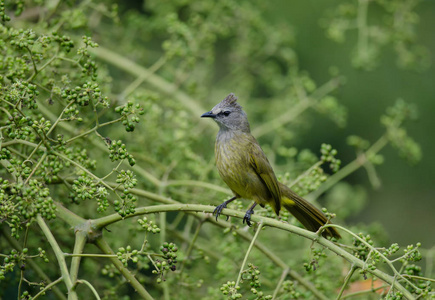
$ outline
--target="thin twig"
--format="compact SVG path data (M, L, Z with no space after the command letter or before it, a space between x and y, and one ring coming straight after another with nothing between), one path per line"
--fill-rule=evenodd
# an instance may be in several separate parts
M101 300L101 299L98 294L98 293L91 283L90 283L87 281L83 279L81 279L76 282L81 283L82 283L89 287L92 292L97 300Z
M235 286L235 288L238 288L246 263L250 253L255 243L257 238L258 238L259 234L263 227L263 223L259 222L261 223L258 223L258 227L256 232L252 239L252 240L247 250L243 261L239 272L237 280Z
M194 245L197 239L202 225L203 225L204 221L205 220L201 220L198 224L198 225L193 236L188 249L186 252L185 257L187 259L183 260L183 261L180 268L180 273L181 275L183 271L186 263L189 258L194 247Z
M272 300L274 300L277 296L284 281L288 274L290 270L291 269L287 268L283 270L282 274L278 283L274 291L272 298Z
M32 296L32 300L36 300L39 296L44 295L45 295L46 291L50 289L63 280L63 278L61 277L56 280L50 283L46 286L39 292L33 297Z
M354 265L352 265L347 275L339 293L336 299L338 300L342 299L343 292L344 292L348 284L349 283L352 276L356 270L358 268Z

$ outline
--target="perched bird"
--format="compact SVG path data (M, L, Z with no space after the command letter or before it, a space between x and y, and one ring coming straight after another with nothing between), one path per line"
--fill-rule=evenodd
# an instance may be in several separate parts
M329 222L323 213L313 205L298 195L289 188L278 181L270 164L259 144L250 131L250 126L246 114L237 102L237 97L231 93L210 111L205 113L200 117L208 117L213 119L220 127L216 140L215 149L216 166L222 179L234 193L234 197L217 206L214 212L216 220L228 203L238 198L250 199L256 201L246 212L243 222L251 226L250 220L254 207L258 204L263 207L268 203L278 216L282 206L299 220L308 230L316 231L322 226ZM333 227L327 227L323 232L324 236L340 238L340 234Z

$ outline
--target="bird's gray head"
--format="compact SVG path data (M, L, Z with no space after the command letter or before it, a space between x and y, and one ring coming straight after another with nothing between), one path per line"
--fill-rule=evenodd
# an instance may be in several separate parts
M200 117L209 117L214 119L214 120L219 126L221 130L236 130L244 132L250 132L250 129L246 113L242 109L242 108L237 102L237 97L232 93L227 96L227 97L214 107L211 111L205 113Z

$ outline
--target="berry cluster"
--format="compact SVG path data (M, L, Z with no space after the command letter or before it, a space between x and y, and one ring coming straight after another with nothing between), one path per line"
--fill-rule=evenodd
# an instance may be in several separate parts
M128 101L125 105L116 107L115 112L119 113L123 119L122 124L124 125L127 132L133 132L135 128L135 123L139 123L139 115L143 115L145 112L142 107L138 104L134 105L132 102Z
M358 150L360 151L368 149L368 148L370 145L369 141L366 140L358 136L354 135L351 135L347 137L347 144L354 147Z
M81 86L77 86L74 88L70 88L68 87L62 90L61 97L69 102L74 101L72 102L76 103L81 106L88 106L92 100L95 106L96 105L103 100L107 101L107 99L103 99L101 93L101 89L97 83L86 82Z
M24 161L18 158L11 158L9 161L10 165L7 166L7 170L10 174L14 174L16 176L23 177L21 178L26 178L31 174L32 170L29 166L30 166L30 163L28 162L25 163Z
M0 1L0 19L3 23L9 21L10 21L10 17L6 14L5 2L4 1Z
M130 259L133 263L137 263L139 259L138 256L138 250L132 250L131 246L127 246L126 248L123 247L119 248L117 253L116 254L119 260L127 267L128 265L128 261L130 261Z
M19 80L23 80L26 78L29 71L29 65L24 57L17 57L9 56L3 59L3 70L5 70L4 77L5 77L11 81L11 82ZM4 79L2 75L0 75L0 79ZM4 94L7 95L7 93Z
M1 148L0 151L0 160L7 160L11 159L11 152L6 148Z
M112 264L108 265L105 265L101 272L103 274L101 275L107 276L111 278L115 277L115 275L120 275L120 273L118 269Z
M89 76L94 81L98 80L97 79L97 73L98 67L95 61L91 59L91 57L89 53L88 48L95 48L99 46L96 42L93 42L91 37L85 36L83 36L82 38L84 45L84 46L79 48L77 52L77 54L82 56L83 57L79 60L84 62L82 65L82 77L86 77Z
M332 148L332 146L328 144L322 144L321 147L321 161L329 164L330 169L334 172L337 172L339 169L341 164L341 160L340 160L335 157L337 154L337 150Z
M130 189L135 187L137 183L137 181L136 177L132 171L130 170L124 171L126 170L121 170L118 175L116 181L116 183L123 185L124 189Z
M114 201L114 208L120 215L124 217L135 212L135 203L138 199L129 191L137 185L137 180L133 172L129 170L125 171L126 170L121 170L118 175L116 181L118 184L123 186L123 190L119 197L120 199Z
M403 298L403 294L400 292L392 292L388 294L387 294L385 298L385 300L402 300Z
M294 188L295 192L301 195L305 195L313 191L318 189L322 183L326 181L328 177L327 176L321 167L315 167L317 168L313 168L308 172L307 176L302 177Z
M236 282L234 281L227 281L227 283L223 284L221 288L220 289L224 296L229 296L229 299L240 299L242 298L242 294L238 292L240 290L240 286L237 286L236 288Z
M30 116L25 117L20 114L16 111L11 114L11 115L6 121L6 135L11 139L18 139L27 140L30 135L31 137L31 131L32 133L31 126L33 125L33 121Z
M406 249L404 251L404 259L401 261L416 262L417 262L421 260L422 258L422 256L419 250L417 249L421 247L421 243L417 243L416 246L412 245L408 245Z
M142 227L142 229L146 230L147 232L151 232L155 234L158 233L160 233L160 229L152 220L148 220L147 217L143 217L145 218L139 219L137 220L138 224Z
M81 201L88 200L96 200L98 205L97 210L99 212L104 212L109 207L109 203L108 198L109 193L105 187L97 184L94 180L90 178L86 175L82 175L75 180L72 185L72 192L70 193L70 197L73 201L77 203Z
M304 263L304 267L307 272L316 271L319 266L319 262L321 259L326 257L326 255L323 248L319 248L319 249L312 248L312 253L311 251L312 258L309 263Z
M372 271L377 269L376 265L381 259L380 253L366 245L359 239L354 238L353 242L354 250L354 256L364 261L365 263L363 268L359 270L359 274L363 275L364 279L367 279L367 269ZM371 246L375 244L374 243L369 234L365 235L361 233L357 234L360 238ZM394 250L394 247L389 250Z
M354 245L353 251L353 255L358 258L365 261L367 259L370 252L370 247L366 246L360 239L354 238L353 241L353 247ZM362 233L357 234L360 238L371 246L375 245L369 234L365 235Z
M430 294L428 293L432 291L431 282L426 280L420 279L414 279L410 280L414 283L414 286L408 283L405 285L407 289L418 295L422 298L425 299ZM405 266L404 274L411 276L423 277L424 275L421 267L414 264L410 264Z
M43 116L38 122L38 120L34 120L32 126L33 129L41 136L45 136L45 135L50 129L52 125L50 121L45 119Z
M33 217L37 214L41 214L41 216L49 220L56 218L56 206L51 198L49 189L37 180L30 180L30 182L25 186L18 184L12 189L11 194L14 194L14 189L16 193L15 200L17 201L18 209L21 213L21 215L28 219Z
M65 120L77 120L80 122L84 120L80 117L78 117L79 113L79 110L76 104L75 103L65 108L63 117L64 117Z
M89 58L84 62L82 70L82 77L86 77L87 76L91 77L92 80L95 81L97 80L97 73L98 67L96 63L96 62Z
M393 146L398 150L400 156L412 163L416 163L421 160L422 155L420 146L410 137L408 135L407 131L401 126L403 122L409 119L415 119L417 115L416 108L412 105L406 103L402 100L397 100L394 106L388 108L386 114L381 117L381 122L386 128L388 137Z
M69 147L64 150L64 154L71 160L76 162L82 166L89 170L95 170L96 168L96 161L89 158L89 156L87 153L86 149L79 147ZM65 161L64 164L66 167L70 167L71 165L70 161Z
M329 212L327 209L328 208L322 208L322 211L329 220L333 219L337 216L335 215L337 214Z
M47 258L45 250L39 247L37 255L29 255L29 248L23 248L21 252L19 252L13 248L8 256L6 254L2 265L0 265L0 280L5 280L5 273L12 272L15 266L19 266L22 271L26 268L26 260L29 258L41 257L47 264L50 260Z
M391 256L397 252L400 248L398 244L397 243L393 243L391 246L383 251L383 255L387 257Z
M52 32L52 36L55 42L59 43L60 47L67 53L69 53L74 46L74 43L70 37L65 35L60 36L57 32Z
M83 200L88 200L93 199L97 189L96 187L96 183L90 178L86 175L82 175L77 178L73 183L71 187L72 188L72 192L70 195L74 202L80 202L80 200L85 201Z
M91 37L87 36L83 36L82 38L83 42L85 45L85 47L82 47L78 49L77 54L87 56L89 56L89 52L87 50L88 47L92 48L96 48L99 47L98 43L94 42Z
M16 249L12 249L11 254L6 257L5 257L3 261L3 265L0 266L0 280L4 280L5 278L5 274L14 270L15 265L19 264L22 259L22 254L19 254Z
M155 265L157 269L158 270L153 270L152 274L160 274L161 276L157 279L157 283L160 283L165 280L164 277L164 272L169 271L169 270L174 271L176 270L177 256L176 251L177 253L178 249L177 247L174 243L170 243L166 242L160 247L160 251L162 252L164 260L162 261L156 258Z
M40 182L36 180L30 180L27 185L20 183L16 184L12 184L7 180L2 180L0 188L0 198L2 202L0 213L1 218L8 221L7 222L11 228L11 235L17 238L19 237L19 230L21 230L23 225L29 226L33 218L38 214L49 220L56 218L56 206L50 196L49 189Z
M18 80L9 87L7 89L4 95L4 99L11 104L21 108L36 109L38 108L37 104L35 100L39 94L36 85L29 83L25 81Z
M283 282L283 289L285 293L285 294L289 296L289 299L298 299L301 297L301 293L296 290L295 288L295 284L293 281L287 280Z
M114 201L114 209L120 216L125 217L129 215L134 213L136 208L135 203L137 200L137 198L131 194L129 190L124 190L122 194L121 192L120 199L121 200L118 199Z
M109 202L107 196L108 198L109 193L105 187L103 186L97 186L96 188L95 197L97 202L98 208L97 206L97 211L101 213L102 212L106 211L109 206Z
M35 43L36 35L34 31L30 29L24 30L25 29L20 29L18 30L11 30L10 35L11 39L10 44L19 48L20 49L27 48L31 47Z
M108 144L109 152L110 152L109 157L110 158L112 162L120 160L127 159L130 165L131 166L135 165L136 162L132 155L128 153L125 143L124 145L121 140L116 141L115 139L114 141L110 141Z
M36 173L39 176L43 179L45 183L50 183L55 182L59 180L58 174L63 170L65 166L63 162L59 160L57 156L52 154L48 154L46 158L41 164Z
M272 296L268 295L264 295L264 293L261 289L261 283L259 277L260 273L261 273L259 269L251 263L248 264L248 269L243 273L242 278L244 280L249 280L249 283L251 287L251 293L255 295L257 300L265 300L272 299Z
M330 118L337 126L342 127L346 127L347 117L347 111L346 107L340 104L339 100L335 97L329 95L324 97L317 102L315 107L320 113L324 114Z

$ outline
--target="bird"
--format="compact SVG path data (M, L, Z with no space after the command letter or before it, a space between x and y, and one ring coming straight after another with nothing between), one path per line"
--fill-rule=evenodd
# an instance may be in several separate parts
M247 115L237 101L239 99L231 92L229 95L209 111L201 115L202 118L212 118L219 126L219 131L216 137L215 150L216 165L221 178L226 183L233 193L234 197L217 206L212 214L216 216L216 222L222 212L230 202L240 198L254 201L253 205L248 209L242 222L251 227L251 217L257 204L264 208L266 204L271 206L278 217L282 207L288 210L308 230L316 232L324 225L330 223L329 219L315 206L278 181L272 167L258 142L251 133ZM331 237L339 239L340 235L334 227L326 227L321 234L325 237Z

